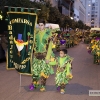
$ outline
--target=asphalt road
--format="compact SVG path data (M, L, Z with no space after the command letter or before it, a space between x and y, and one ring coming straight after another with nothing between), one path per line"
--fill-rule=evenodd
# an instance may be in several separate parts
M73 57L74 57L73 66L73 78L66 87L66 93L63 95L56 91L55 80L54 81L55 74L50 76L48 80L47 81L46 92L40 92L39 89L32 91L29 90L29 86L31 82L31 78L30 76L26 76L22 75L21 80L21 88L20 85L20 77L19 73L15 70L6 70L6 64L4 63L0 63L0 100L100 100L100 96L97 97L89 96L89 90L100 90L100 65L97 65L93 64L93 56L89 54L88 53L86 49L86 44L84 44L80 43L80 44L72 48L68 49L68 54ZM54 70L56 69L55 67Z

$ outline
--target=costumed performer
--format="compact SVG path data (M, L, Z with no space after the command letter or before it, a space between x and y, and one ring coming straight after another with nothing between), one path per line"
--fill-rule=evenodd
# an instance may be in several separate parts
M40 91L45 91L46 81L49 76L49 75L54 73L52 66L51 66L47 63L49 63L49 60L52 54L52 48L53 40L52 33L51 29L46 29L45 26L45 21L41 19L40 21L39 19L38 26L39 24L39 29L36 31L35 38L34 54L32 69L32 75L33 73L32 78L32 83L30 87L30 90L34 90L33 89L38 87L39 85L39 80L41 79Z

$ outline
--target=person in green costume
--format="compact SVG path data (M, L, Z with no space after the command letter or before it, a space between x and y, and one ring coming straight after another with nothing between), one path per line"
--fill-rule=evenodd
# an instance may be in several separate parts
M41 19L40 21L39 19L38 26L39 24L39 29L36 31L34 45L34 54L32 68L32 86L31 85L30 90L34 90L32 89L37 88L39 86L40 86L40 91L45 91L46 81L49 76L49 75L54 73L53 70L52 66L51 66L47 63L49 63L49 60L52 54L53 54L52 50L53 40L52 33L51 29L46 29L45 26L45 21ZM41 81L41 85L39 85L39 81L40 79ZM31 87L33 86L33 88Z
M60 49L60 56L56 58L57 59L53 62L48 63L52 65L57 65L57 68L55 80L57 88L57 90L60 90L60 93L63 94L65 93L65 87L67 83L68 85L68 81L73 78L71 69L72 69L71 63L72 65L73 58L71 57L67 54L67 50L66 49L62 49L61 51Z

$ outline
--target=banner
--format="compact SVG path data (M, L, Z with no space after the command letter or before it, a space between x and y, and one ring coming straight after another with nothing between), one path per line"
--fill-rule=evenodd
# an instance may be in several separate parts
M8 15L8 20L9 22L8 27L9 37L8 41L9 41L8 45L8 49L7 64L7 69L16 69L19 73L26 74L31 74L32 57L33 53L34 34L34 30L36 26L35 26L37 19L37 15L35 13L23 12L11 12L11 11L7 13Z

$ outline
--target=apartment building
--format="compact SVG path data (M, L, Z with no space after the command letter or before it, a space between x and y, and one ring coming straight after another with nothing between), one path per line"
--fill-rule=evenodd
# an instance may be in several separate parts
M74 4L74 0L49 0L51 3L53 7L55 6L56 7L59 9L60 12L63 14L69 16L69 17L73 17L74 14L74 7L73 4ZM31 1L41 2L45 0L31 0ZM48 0L47 0L48 1Z
M80 20L84 23L86 23L86 5L85 7L86 3L85 0L75 0L74 3L74 20L76 21Z
M96 27L99 28L100 26L100 0L88 0L87 2L87 6L86 10L87 8L86 16L87 14L86 19L86 23L87 25L92 27L92 28Z
M59 10L61 13L70 17L73 17L74 13L74 0L58 0L58 6Z

